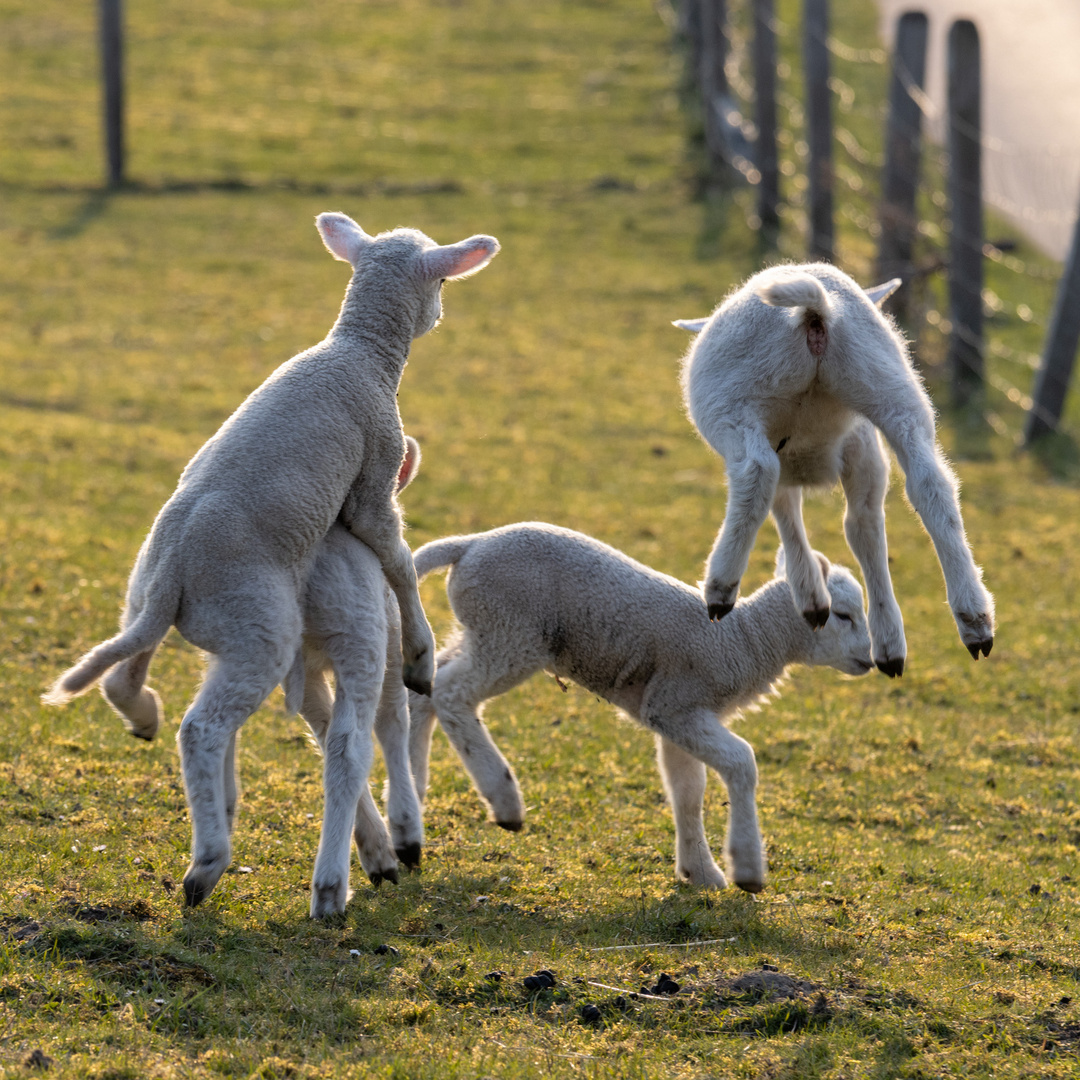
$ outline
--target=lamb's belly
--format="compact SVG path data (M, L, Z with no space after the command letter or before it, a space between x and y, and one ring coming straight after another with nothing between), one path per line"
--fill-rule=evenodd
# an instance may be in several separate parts
M769 425L769 440L777 452L781 468L780 483L791 486L830 486L838 480L842 445L857 419L856 415L827 395L811 393L776 414Z

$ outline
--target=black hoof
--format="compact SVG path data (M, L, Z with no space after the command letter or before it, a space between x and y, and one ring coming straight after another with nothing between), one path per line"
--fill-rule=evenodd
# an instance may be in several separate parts
M193 881L184 880L183 885L186 907L194 907L199 905L209 894L211 890L206 888L197 886Z
M380 872L376 871L368 875L373 886L377 887L385 880L389 881L394 884L398 884L398 878L397 869L395 868Z
M406 688L424 697L431 697L432 691L432 683L429 681L421 681L413 679L408 676L404 676L403 681Z
M893 678L902 676L904 668L904 658L898 658L890 660L876 662L879 670L888 677Z
M742 890L752 894L758 894L764 889L764 883L759 881L740 881L736 880L735 885Z
M149 735L134 731L129 732L134 737L143 741L152 742L154 741L154 735Z
M732 611L734 607L734 603L710 603L708 606L708 614L711 621L719 621Z
M496 822L499 827L512 832L520 832L523 826L523 822L519 820L517 821L498 821Z
M983 641L980 646L983 656L985 657L989 655L993 646L993 638L990 638Z
M409 870L419 869L421 862L421 844L417 841L395 849L399 861Z
M814 609L802 611L803 617L812 628L816 630L826 625L831 610L827 608L825 609Z

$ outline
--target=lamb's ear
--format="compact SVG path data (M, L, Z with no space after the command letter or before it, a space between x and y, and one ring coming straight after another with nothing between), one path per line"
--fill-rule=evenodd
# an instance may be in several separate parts
M709 320L709 317L690 320L673 320L672 325L678 328L695 334L700 333Z
M335 258L349 263L355 270L364 249L372 240L359 225L345 214L337 212L320 213L316 218L316 225L326 247Z
M865 289L866 294L876 306L881 307L884 302L902 285L902 279L898 278L894 278L885 283Z
M396 492L400 492L414 479L419 469L421 458L421 451L418 443L412 436L405 436L406 445L404 458L398 472Z
M499 242L493 237L485 235L476 235L456 244L434 248L425 252L422 257L424 272L429 279L453 279L467 276L480 271L500 250Z

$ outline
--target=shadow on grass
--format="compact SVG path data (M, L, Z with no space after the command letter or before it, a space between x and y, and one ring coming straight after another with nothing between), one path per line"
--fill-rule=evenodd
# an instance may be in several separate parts
M1063 432L1054 432L1045 435L1034 441L1028 449L1054 479L1071 483L1080 483L1080 447L1072 436Z

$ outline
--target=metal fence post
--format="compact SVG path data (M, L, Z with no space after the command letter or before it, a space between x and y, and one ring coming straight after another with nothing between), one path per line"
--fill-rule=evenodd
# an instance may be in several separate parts
M108 185L113 188L121 186L124 181L125 149L124 140L123 34L121 0L99 0L100 36L103 86L103 104L105 139L108 174Z
M902 14L898 22L889 93L889 109L880 213L880 235L877 268L878 279L884 281L899 277L904 284L886 303L886 308L902 322L906 322L909 316L910 282L914 275L913 250L917 227L916 198L920 170L922 109L919 99L924 85L928 23L927 16L919 11Z
M951 376L953 405L965 407L981 392L984 380L982 295L983 283L983 218L981 176L980 44L977 29L971 20L958 20L951 26L948 37L948 103L949 193L951 222L948 284L952 327L948 357Z
M806 92L807 140L809 148L809 229L808 248L811 258L831 261L834 256L833 201L832 123L829 81L828 18L828 0L804 0L803 23L803 51Z
M1045 344L1042 362L1036 378L1032 407L1028 415L1025 430L1025 441L1029 445L1037 439L1055 430L1061 417L1080 339L1080 216L1078 216L1070 251L1058 289Z

